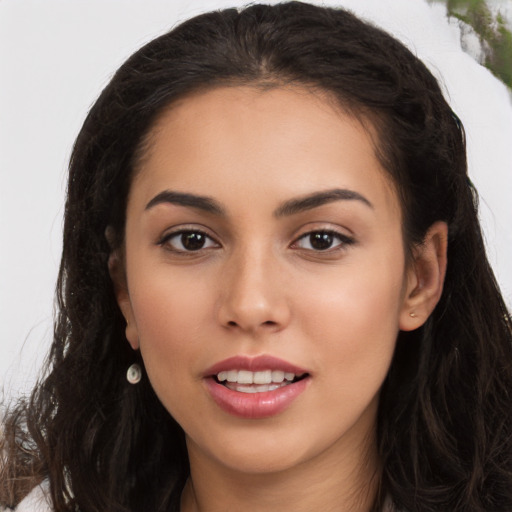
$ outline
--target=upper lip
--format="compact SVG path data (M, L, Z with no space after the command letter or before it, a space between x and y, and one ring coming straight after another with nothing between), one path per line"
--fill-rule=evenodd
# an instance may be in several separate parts
M205 371L203 376L208 377L215 375L222 371L239 370L246 370L254 372L268 370L279 370L297 375L301 375L309 372L305 369L297 366L291 363L276 357L268 355L261 355L253 357L241 355L237 355L226 359L216 363Z

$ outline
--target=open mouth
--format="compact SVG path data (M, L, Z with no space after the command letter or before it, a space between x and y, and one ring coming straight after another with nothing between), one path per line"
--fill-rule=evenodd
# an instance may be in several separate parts
M308 389L312 376L310 372L305 369L273 356L263 354L255 357L241 356L236 356L223 360L209 368L203 375L206 388L213 400L224 412L245 419L261 419L271 417L281 413L287 409Z
M215 381L233 391L244 393L260 393L272 391L285 387L300 381L309 376L308 373L297 374L280 370L271 370L266 370L253 372L248 370L233 370L223 371L211 376Z

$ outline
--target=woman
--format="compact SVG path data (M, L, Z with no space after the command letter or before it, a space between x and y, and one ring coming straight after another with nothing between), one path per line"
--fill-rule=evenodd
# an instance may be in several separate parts
M463 129L427 68L395 39L346 12L292 2L271 7L258 5L197 16L139 50L119 70L92 109L77 140L71 160L58 295L59 308L48 374L28 403L12 413L5 424L2 505L13 507L40 481L54 511L339 510L503 511L512 509L511 404L511 322L484 252L473 189L467 177Z

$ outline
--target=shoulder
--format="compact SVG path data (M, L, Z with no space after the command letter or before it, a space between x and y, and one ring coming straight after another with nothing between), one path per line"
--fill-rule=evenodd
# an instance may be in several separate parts
M48 481L44 481L30 492L14 510L14 512L52 512L52 508L49 493L49 485ZM7 512L11 509L4 509L0 508L0 512Z

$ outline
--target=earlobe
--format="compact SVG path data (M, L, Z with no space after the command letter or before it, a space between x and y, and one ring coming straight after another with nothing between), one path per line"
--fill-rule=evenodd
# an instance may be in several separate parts
M413 251L413 260L407 272L407 286L400 318L400 329L404 331L413 330L423 325L434 309L442 294L447 263L448 228L446 223L440 221L433 224L429 229L422 244L415 247Z
M113 250L109 256L108 265L109 273L113 284L117 302L126 322L125 334L128 341L133 350L139 349L139 338L127 285L124 267L119 254L119 250Z

